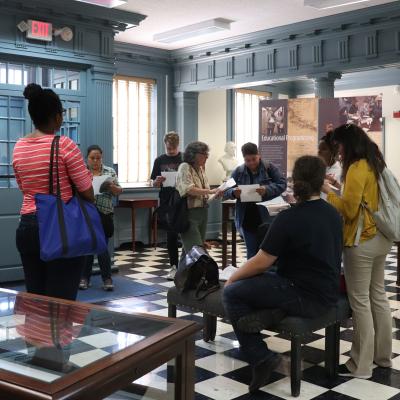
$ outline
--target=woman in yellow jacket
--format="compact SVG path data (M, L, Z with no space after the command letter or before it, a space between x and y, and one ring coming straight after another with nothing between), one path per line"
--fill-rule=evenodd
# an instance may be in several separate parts
M372 376L373 363L381 367L391 367L392 339L392 317L384 286L384 270L386 257L393 244L378 231L370 211L377 211L379 194L377 181L385 166L384 158L378 147L362 129L352 124L346 124L335 129L332 139L338 145L343 169L342 180L344 185L342 195L337 195L326 182L322 189L327 195L327 201L333 205L341 214L344 220L344 242L343 263L348 295L353 314L353 323L354 329L352 347L349 361L339 367L339 375L368 379ZM367 210L363 205L367 205Z

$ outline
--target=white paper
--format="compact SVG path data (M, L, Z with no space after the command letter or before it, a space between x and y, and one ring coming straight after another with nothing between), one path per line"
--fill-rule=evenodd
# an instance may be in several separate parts
M111 176L108 175L103 175L99 176L93 176L93 180L92 185L93 185L94 195L99 195L100 193L100 188L103 183Z
M257 205L266 207L267 208L270 215L275 215L281 211L285 209L290 208L290 204L285 201L282 197L283 196L279 196L270 200L258 203L257 204Z
M236 185L236 181L232 178L231 178L219 186L217 190L225 192L224 191L235 186ZM208 198L208 202L210 202L214 200L215 198L215 193Z
M238 268L231 265L228 265L228 266L221 271L220 270L219 276L219 280L222 281L227 281L238 269Z
M162 183L163 187L175 187L176 185L177 171L164 171L166 172L161 172L162 177L166 178L164 179L166 180Z
M241 190L241 194L240 196L241 202L260 202L262 199L261 195L256 192L256 189L260 188L260 184L253 184L249 185L239 185L239 189Z

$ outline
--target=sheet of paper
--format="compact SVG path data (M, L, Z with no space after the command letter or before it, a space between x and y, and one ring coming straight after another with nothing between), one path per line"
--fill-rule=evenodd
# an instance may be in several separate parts
M218 190L223 191L224 191L235 186L236 185L236 181L232 178L231 178L225 182L218 187ZM215 193L208 198L208 202L210 202L214 200L215 198Z
M262 200L261 195L256 192L256 189L260 188L260 184L253 184L249 185L239 185L239 189L241 190L241 194L240 196L241 202L259 202Z
M228 265L226 268L219 272L219 280L222 281L227 281L239 268L232 266L233 265Z
M164 182L163 183L163 187L175 187L176 185L177 171L164 171L166 172L161 172L161 175L165 178L166 178Z
M283 196L279 196L270 200L258 203L257 204L257 205L266 207L267 208L270 215L275 215L279 213L281 211L285 209L290 208L290 204L285 201L282 197Z
M100 188L103 183L111 176L108 175L103 175L99 176L94 176L93 179L92 186L93 184L94 195L96 195L100 194Z

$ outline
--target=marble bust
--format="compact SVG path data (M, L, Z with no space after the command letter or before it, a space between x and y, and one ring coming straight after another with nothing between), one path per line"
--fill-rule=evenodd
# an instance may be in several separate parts
M225 153L224 154L218 161L222 166L225 172L225 178L223 179L226 179L230 177L233 171L237 166L239 163L237 159L235 158L236 150L236 144L233 142L227 142L224 149Z

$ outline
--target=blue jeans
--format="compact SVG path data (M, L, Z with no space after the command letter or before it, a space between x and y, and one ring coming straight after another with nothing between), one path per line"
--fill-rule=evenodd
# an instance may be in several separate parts
M246 247L247 259L249 259L253 257L258 252L259 248L259 241L256 233L248 231L242 228L241 227L241 232L240 232L243 237Z
M326 312L328 308L321 304L303 297L299 294L292 282L274 272L268 272L246 279L235 282L224 288L223 295L223 302L225 310L231 322L238 340L244 353L250 365L256 365L269 359L274 353L269 350L260 333L248 333L238 330L237 323L240 318L258 310L267 309L274 309L278 308L284 311L287 315L304 317L309 318L314 317Z

